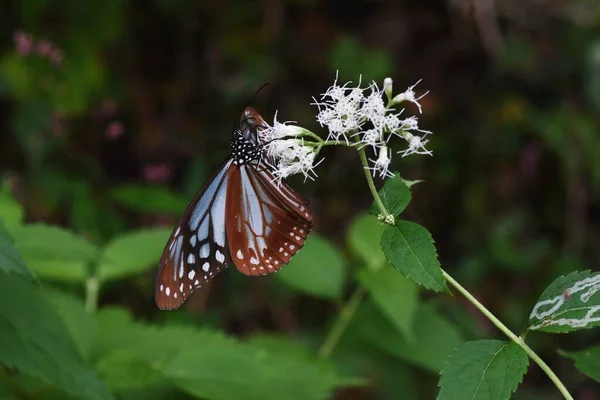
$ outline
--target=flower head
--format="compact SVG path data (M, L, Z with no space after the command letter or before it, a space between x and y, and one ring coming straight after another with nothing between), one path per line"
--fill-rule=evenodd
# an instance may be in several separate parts
M348 142L347 134L351 133L359 129L362 124L360 110L361 103L364 97L363 91L360 87L360 81L358 86L354 88L347 87L347 85L339 86L336 79L334 83L325 93L321 95L320 101L315 100L313 104L318 106L319 110L317 117L317 122L329 130L327 139L331 140Z
M422 109L419 100L428 94L428 92L424 93L424 94L417 98L413 89L419 84L421 80L420 80L412 86L411 86L404 92L399 94L392 99L392 104L398 104L404 101L408 101L414 103L418 108L420 113L422 113Z
M307 144L302 137L309 133L307 130L301 127L287 123L281 123L277 121L277 115L275 115L273 125L268 125L259 131L259 137L262 142L266 157L265 161L273 170L275 178L279 181L291 175L301 173L307 178L313 179L316 175L314 168L316 167L315 160L316 154L315 147Z
M425 148L425 146L428 142L428 140L423 140L425 136L421 137L414 135L409 132L405 132L404 139L408 142L409 146L406 150L399 152L404 157L411 154L423 154L432 155L431 151Z
M369 160L373 163L373 167L368 168L372 170L375 175L379 174L380 177L392 177L395 175L389 171L389 166L391 162L391 150L384 145L379 150L379 154L377 160Z
M294 122L282 122L277 121L277 111L275 114L274 121L272 126L267 124L266 126L259 130L259 137L263 143L267 143L277 139L281 139L291 137L299 137L305 134L307 130L303 128L296 125L290 125Z

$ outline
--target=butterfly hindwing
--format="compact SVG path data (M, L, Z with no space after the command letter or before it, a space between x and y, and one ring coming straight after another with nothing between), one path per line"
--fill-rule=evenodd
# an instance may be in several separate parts
M226 224L228 245L232 260L239 271L247 275L263 275L275 272L285 265L302 246L312 227L312 217L306 206L306 201L283 182L276 183L271 173L267 170L260 170L253 166L233 166L229 172L230 185L227 192L227 215Z
M186 210L181 220L172 234L168 242L161 258L156 280L155 295L156 303L160 309L171 309L178 308L194 290L198 288L228 266L231 262L228 250L225 228L225 200L229 183L228 174L232 162L228 159L196 196Z

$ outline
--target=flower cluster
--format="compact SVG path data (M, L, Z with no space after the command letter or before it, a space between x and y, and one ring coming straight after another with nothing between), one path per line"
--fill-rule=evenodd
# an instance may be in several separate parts
M418 117L412 116L405 118L400 117L404 110L397 112L393 107L405 101L413 103L422 111L419 101L426 93L417 98L414 89L419 82L409 88L404 92L393 97L393 81L387 77L381 90L375 82L363 89L360 84L356 87L340 86L337 81L317 100L313 104L319 108L317 119L320 125L328 129L328 140L341 141L348 143L353 139L362 145L371 147L375 153L377 157L370 160L372 164L371 170L382 177L394 175L389 171L392 152L388 145L389 140L393 135L404 139L408 144L408 148L399 152L403 157L412 154L432 154L425 146L429 142L425 138L430 132L418 128ZM387 97L387 105L383 100Z
M397 111L394 107L407 101L415 104L421 113L420 100L425 94L417 98L414 89L419 82L398 95L393 96L393 81L389 78L385 79L381 90L375 82L362 89L360 83L355 87L348 83L340 86L336 80L334 84L313 103L318 109L317 122L328 130L328 135L325 141L313 133L296 125L278 122L276 114L272 126L268 125L260 130L260 138L265 150L265 161L272 167L276 179L280 180L294 174L301 173L307 178L313 179L317 175L314 171L316 155L324 145L339 144L361 148L369 147L374 153L374 157L367 160L372 164L367 168L380 177L390 177L394 175L389 170L393 151L389 144L390 139L396 135L407 142L408 147L398 152L402 157L412 154L432 154L425 146L429 141L425 138L430 132L420 129L417 116L401 117L404 109Z
M44 39L37 40L31 35L22 31L14 31L13 38L16 51L20 56L25 57L33 53L50 60L56 67L62 66L64 59L63 51L56 45L48 40Z
M273 125L268 125L259 131L260 138L264 148L266 157L265 162L273 168L275 178L279 181L291 175L302 173L307 178L313 179L317 176L313 169L319 164L315 162L316 152L312 142L307 142L303 137L312 134L305 129L289 123L282 123L277 120L277 115L276 113Z

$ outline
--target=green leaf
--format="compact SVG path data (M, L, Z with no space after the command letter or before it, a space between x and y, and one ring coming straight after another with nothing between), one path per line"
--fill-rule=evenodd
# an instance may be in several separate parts
M381 238L385 228L384 225L371 215L365 214L361 214L351 224L348 236L348 241L351 248L360 259L364 263L370 268L376 270L387 264L386 256L381 249Z
M592 273L588 271L570 273L557 279L541 294L531 313L529 320L530 325L528 329L554 333L565 333L600 326L600 273Z
M83 282L87 275L87 267L98 259L98 250L93 244L67 230L57 227L39 224L16 227L12 230L16 246L20 250L25 262L39 277L66 281Z
M379 191L379 195L387 211L394 216L400 215L411 201L411 193L409 187L406 183L397 172L394 177L386 181L382 189ZM380 215L380 209L374 201L370 209L370 213L374 215ZM408 181L411 185L415 183Z
M14 199L10 192L7 188L0 188L0 220L4 221L5 226L10 227L19 225L23 222L24 212L23 207Z
M316 358L313 354L303 353L301 349L293 350L290 344L261 341L242 342L217 332L172 326L158 328L132 322L125 312L118 310L99 313L98 320L101 330L101 343L98 354L105 354L99 366L103 375L113 387L122 388L142 387L153 382L158 375L193 396L214 400L241 399L325 399L338 386L347 380L340 378L330 362Z
M171 230L163 229L144 229L122 235L117 237L110 242L105 249L98 268L98 276L101 281L106 281L140 273L157 266L166 243L171 233Z
M345 268L344 261L339 251L327 241L315 234L311 234L306 241L302 250L297 253L292 259L289 264L276 274L279 279L294 289L319 297L331 299L338 299L341 297L345 276Z
M13 244L13 239L5 229L1 219L0 222L0 271L7 273L15 273L27 279L33 279L33 274L24 263L20 254Z
M109 353L98 361L96 365L96 370L99 376L106 384L111 391L120 391L145 388L162 380L162 373L151 365L146 358L139 355L138 352L127 349L119 349Z
M456 327L447 320L430 304L423 304L418 306L413 330L415 340L411 342L407 341L394 325L387 319L371 301L368 300L362 303L351 323L350 335L357 335L372 346L388 354L403 360L411 364L432 372L437 373L441 370L449 354L464 341Z
M112 190L111 196L114 201L120 205L136 212L149 213L167 213L179 215L184 211L190 200L183 196L174 193L161 186L157 186L133 184L119 186Z
M0 363L9 368L14 368L21 372L40 379L65 391L74 397L94 400L111 398L104 386L94 375L92 371L84 364L61 319L43 296L38 288L12 275L2 275L0 281L0 341L2 349L0 353Z
M509 399L520 383L528 367L529 360L527 355L518 345L497 340L479 340L465 343L456 349L450 356L442 371L439 385L441 389L438 395L438 400L470 399L493 400Z
M340 380L332 366L323 360L281 356L276 352L263 347L257 348L252 345L245 345L218 335L204 333L198 339L202 346L193 346L179 353L165 368L165 376L174 382L178 387L196 397L219 400L240 399L255 400L284 399L295 400L328 399Z
M425 228L415 223L407 221L398 221L396 226L388 226L385 230L381 242L382 248L389 262L404 275L420 285L438 292L448 291L437 257L437 252L430 234Z
M58 314L62 319L68 331L80 354L85 360L89 360L91 351L97 340L98 335L96 322L92 314L86 311L83 302L78 298L70 294L57 290L46 289L42 292L54 307Z
M600 383L600 346L595 346L582 351L569 353L569 352L560 351L559 353L574 360L576 368L581 372L591 378Z
M364 287L368 290L374 303L380 310L403 336L409 342L414 340L413 327L416 315L418 304L418 287L414 283L395 271L390 267L387 266L379 271L374 271L363 269L359 272L359 280Z

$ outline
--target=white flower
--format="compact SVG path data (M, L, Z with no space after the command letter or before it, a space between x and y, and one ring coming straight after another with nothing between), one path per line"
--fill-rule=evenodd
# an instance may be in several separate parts
M391 150L386 147L388 146L382 146L379 150L379 154L377 160L368 160L373 163L373 167L369 167L368 169L372 170L375 176L379 173L380 178L387 177L392 177L395 175L389 171L389 166L391 162Z
M360 109L361 104L364 98L363 91L360 87L360 81L358 86L354 88L348 88L347 85L339 86L336 78L334 84L322 95L320 101L315 100L313 104L318 106L319 112L317 116L317 120L321 126L327 127L328 131L328 140L344 141L348 142L347 134L358 130L362 124Z
M315 164L315 147L306 145L302 139L276 139L264 145L267 156L266 163L272 167L275 178L280 181L288 176L301 173L307 178L313 179L317 176L313 169L319 164Z
M360 109L360 113L362 117L370 122L377 127L380 127L383 123L384 118L387 110L382 97L382 93L374 82L368 87L371 91L368 97L366 97Z
M399 120L400 124L399 128L392 132L401 137L404 137L406 132L411 131L420 132L426 135L432 132L420 129L418 125L418 118L414 116L409 117L403 120Z
M289 125L294 122L286 122L282 123L277 120L277 113L276 111L273 125L268 125L265 121L266 127L259 130L259 135L260 139L263 143L267 143L277 139L280 139L288 137L297 137L302 136L306 134L307 130L301 127L294 125Z
M375 148L379 146L383 143L382 140L382 133L380 129L376 128L372 128L365 131L356 133L362 135L361 139L361 143Z
M415 97L415 93L413 89L419 84L421 80L420 80L412 86L408 88L405 92L399 94L392 99L392 104L398 104L404 101L408 101L414 103L418 108L420 113L422 113L422 109L419 100L428 94L428 92L424 93L424 94L417 98Z
M403 138L408 142L409 146L406 150L397 153L402 154L402 157L412 154L423 154L432 155L431 151L425 148L425 146L428 142L428 140L423 140L425 136L421 137L414 135L409 132L404 132Z
M393 82L391 78L388 77L384 79L383 89L388 99L390 99L392 95L393 91Z

